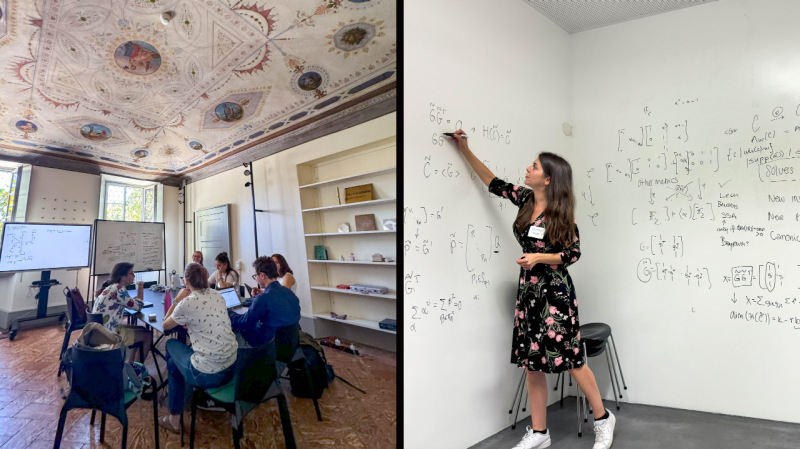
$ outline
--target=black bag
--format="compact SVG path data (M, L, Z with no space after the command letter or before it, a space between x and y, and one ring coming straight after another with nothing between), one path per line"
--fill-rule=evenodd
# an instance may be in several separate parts
M333 369L327 362L323 352L310 345L301 344L300 347L304 354L306 359L298 361L289 367L290 384L292 393L295 397L319 399L324 391L335 376ZM310 385L307 373L310 373L311 379Z

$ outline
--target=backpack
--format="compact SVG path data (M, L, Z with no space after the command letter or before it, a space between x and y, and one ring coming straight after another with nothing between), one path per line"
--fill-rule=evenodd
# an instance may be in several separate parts
M289 366L290 385L292 393L295 397L319 399L324 391L336 376L332 366L328 364L322 348L314 338L304 332L299 331L299 335L300 347L305 357L305 366L299 361ZM312 392L307 375L308 372L311 377L311 386L313 386Z
M69 289L69 287L65 287L64 292L65 296L69 296L72 300L72 309L71 314L73 322L73 326L82 324L88 321L86 304L78 288Z

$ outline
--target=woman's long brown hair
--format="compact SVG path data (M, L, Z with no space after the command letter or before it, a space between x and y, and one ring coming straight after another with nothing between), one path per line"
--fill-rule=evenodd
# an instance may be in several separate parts
M550 183L546 189L547 205L544 212L544 220L546 224L546 236L553 245L559 244L565 248L572 246L576 235L575 230L574 210L576 201L573 192L572 172L569 163L561 157L553 153L543 152L538 157L545 177L550 177ZM531 222L534 208L534 195L530 194L526 203L520 210L515 221L516 230L522 234Z

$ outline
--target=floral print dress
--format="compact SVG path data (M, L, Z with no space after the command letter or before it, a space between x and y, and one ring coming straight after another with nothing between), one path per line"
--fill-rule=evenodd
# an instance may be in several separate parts
M564 248L559 244L551 244L546 235L541 239L529 236L530 226L547 228L543 213L520 234L514 225L513 232L524 254L535 253L560 254L562 264L537 264L528 271L520 267L520 279L515 311L515 323L512 342L511 362L532 371L541 371L547 373L557 373L583 366L583 348L581 342L575 287L566 268L580 258L580 249L577 224L575 228L576 237L572 246ZM489 190L494 194L509 199L520 209L532 194L532 190L511 184L496 178L490 183Z
M118 284L112 284L104 289L95 302L92 313L101 313L103 316L103 326L111 332L120 334L120 325L121 325L126 307L135 310L141 310L144 304L143 300L138 298L131 298L126 288Z

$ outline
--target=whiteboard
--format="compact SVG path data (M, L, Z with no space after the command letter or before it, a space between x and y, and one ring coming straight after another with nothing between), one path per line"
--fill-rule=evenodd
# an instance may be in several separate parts
M404 92L404 244L403 321L405 362L404 435L406 448L466 448L511 425L514 416L507 413L522 372L510 361L514 311L521 250L511 231L517 209L507 200L490 194L452 143L439 138L442 133L462 128L469 136L469 144L476 156L500 178L519 184L538 153L545 149L568 157L569 139L561 131L562 122L568 121L569 97L568 34L521 1L499 1L487 8L486 2L444 0L406 2L406 14L414 19L408 22L404 42L409 55Z
M0 252L0 272L11 272L85 267L89 266L90 245L92 225L60 225L25 223L8 223L3 226L2 245Z
M134 264L134 271L139 272L165 269L165 223L128 222L118 221L95 220L94 256L93 273L97 275L110 274L115 264L122 262L130 262Z

